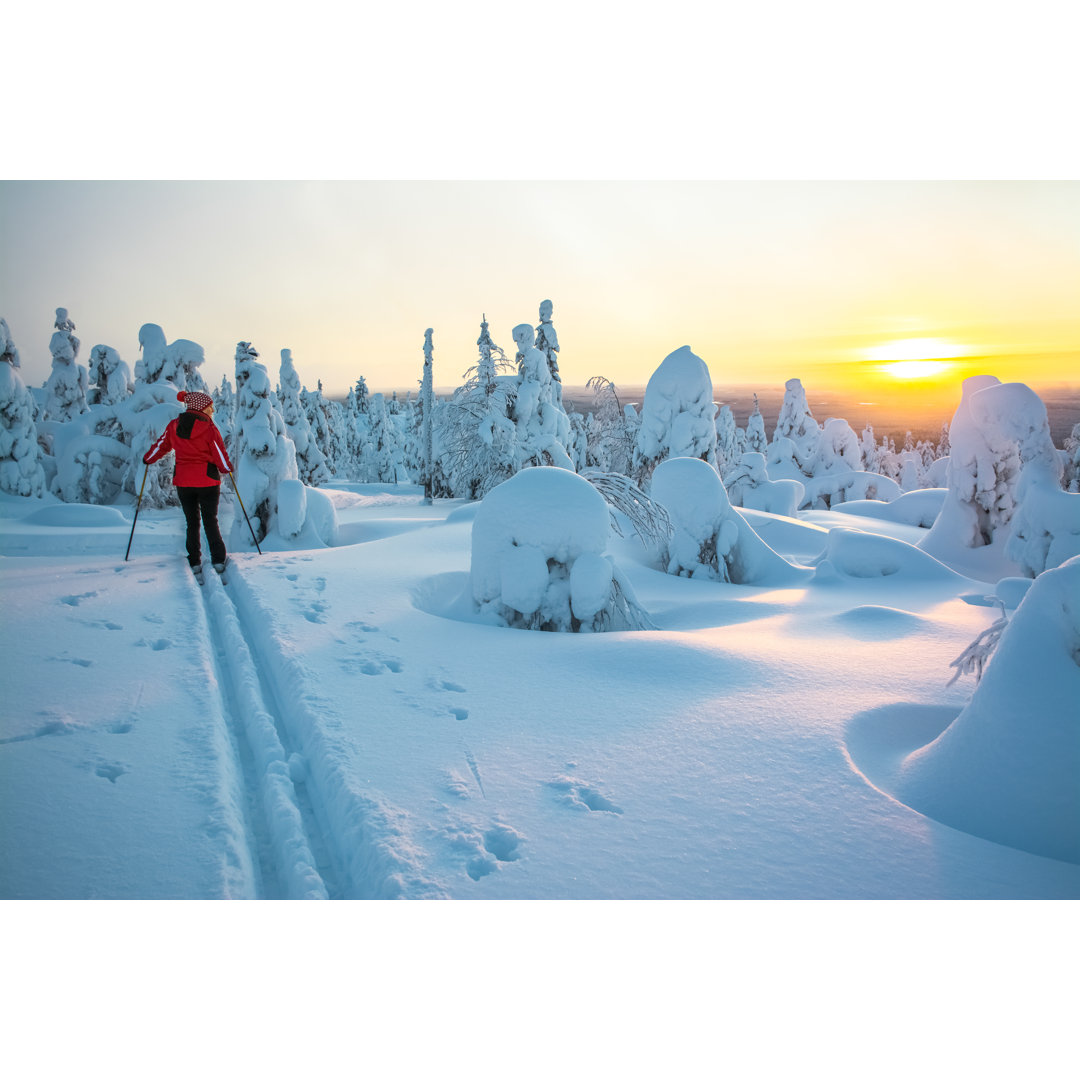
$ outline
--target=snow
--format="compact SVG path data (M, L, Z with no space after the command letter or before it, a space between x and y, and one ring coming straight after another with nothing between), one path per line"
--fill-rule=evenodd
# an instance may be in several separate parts
M286 551L233 550L224 582L211 572L201 589L187 571L179 511L142 507L128 561L123 561L134 506L94 507L0 495L0 566L8 635L0 751L0 880L5 898L426 898L485 899L1078 898L1080 867L1072 847L1054 846L1055 766L1070 735L1062 712L1076 697L1074 561L1035 580L972 578L914 546L925 527L823 509L794 519L746 509L737 516L795 575L782 583L734 584L666 574L630 531L618 538L588 482L562 469L531 469L493 490L481 504L424 499L417 486L340 484L306 491L334 513L338 546L298 541ZM586 634L540 633L480 622L471 606L470 578L535 593L528 569L500 566L512 533L537 551L574 559L566 584L579 619L621 578L655 629ZM994 590L1016 611L976 690L970 677L949 684L951 662L1001 615ZM900 767L945 752L945 730L973 776L993 760L994 791ZM1023 829L1002 832L996 798L1021 792ZM221 509L226 533L234 503Z

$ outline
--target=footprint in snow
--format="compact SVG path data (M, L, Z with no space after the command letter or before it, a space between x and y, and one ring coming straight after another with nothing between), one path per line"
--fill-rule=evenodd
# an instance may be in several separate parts
M59 603L70 606L79 606L82 600L94 597L98 594L92 591L81 594L64 596L59 599Z
M559 802L578 810L623 814L622 809L601 794L597 788L572 777L562 776L546 783L547 786L560 794Z
M127 771L124 767L118 764L103 764L98 766L95 772L98 776L106 779L115 784L118 778Z

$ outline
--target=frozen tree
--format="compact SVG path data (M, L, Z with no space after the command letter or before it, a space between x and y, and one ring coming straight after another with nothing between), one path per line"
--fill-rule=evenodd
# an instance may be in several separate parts
M782 584L807 574L791 565L768 546L732 506L716 471L702 460L691 458L669 458L659 464L652 475L651 497L664 506L673 527L671 537L658 553L661 565L670 574L741 584Z
M814 474L848 471L859 471L862 467L862 457L857 436L846 420L837 418L828 418L822 428Z
M0 318L0 491L19 496L40 497L45 491L45 476L34 417L34 408L32 396L19 375L20 359L5 319Z
M424 361L421 389L420 442L420 482L424 489L424 502L430 504L434 496L434 482L435 460L433 432L434 428L433 355L433 328L428 328L425 332L425 338L423 347Z
M62 422L69 421L87 411L88 407L87 397L88 383L87 369L76 362L80 344L79 339L74 335L75 325L64 308L57 308L53 334L49 344L52 357L52 372L45 386L46 398L43 415L46 420Z
M718 472L723 476L737 460L740 452L737 448L737 426L731 408L727 405L722 405L716 417L716 428L717 436L716 455Z
M570 424L570 443L566 449L571 459L575 471L579 473L588 467L588 437L585 416L576 410L571 403L571 411L567 413Z
M588 481L567 470L550 466L525 469L494 489L480 502L472 528L470 587L473 604L480 615L495 624L525 629L566 632L587 632L652 628L649 618L637 602L628 581L606 551L610 528L607 502Z
M367 450L376 483L396 483L405 478L404 451L398 428L389 412L383 395L379 393L369 396L369 444Z
M668 355L652 375L647 385L632 466L632 477L638 486L646 491L652 472L658 464L669 457L692 457L701 459L716 467L716 436L712 381L706 364L686 345Z
M222 435L223 440L227 446L231 446L235 413L235 396L232 386L227 377L223 375L220 386L210 392L215 404L214 421Z
M539 312L540 323L536 328L536 346L546 358L552 383L552 395L555 402L561 407L563 403L562 396L562 385L557 356L559 345L557 335L551 321L553 306L551 300L545 300L540 303Z
M511 410L516 429L515 457L517 469L548 464L573 471L573 464L566 449L570 442L570 427L569 420L556 395L556 384L552 377L547 358L534 344L535 332L530 324L520 324L511 332L519 350L515 358L518 364L518 374Z
M1017 563L1023 574L1032 578L1080 554L1080 494L1064 491L1062 485L1063 472L1060 459L1052 460L1046 456L1041 456L1023 466L1016 492L1017 506L1011 521L1011 532L1005 548L1006 557Z
M860 450L863 470L869 472L881 472L882 456L882 451L877 444L872 425L868 423L864 429L860 441Z
M188 339L179 339L167 345L164 330L157 324L144 324L139 330L139 343L142 355L135 365L135 378L149 383L166 382L175 386L178 390L210 393L199 370L204 362L205 354L202 346Z
M593 393L593 400L586 426L587 442L587 465L608 472L629 476L633 459L634 439L627 422L627 415L620 401L615 383L602 376L594 376L588 380L587 386Z
M805 391L799 379L795 378L787 381L785 385L785 394L772 441L776 442L783 437L790 440L793 448L792 459L805 476L813 475L823 431L812 415L807 402Z
M749 452L767 454L768 441L763 417L760 411L758 396L755 392L754 397L754 408L748 417L746 431L744 452Z
M365 379L361 375L347 396L343 407L345 418L346 474L351 481L363 483L375 482L377 478L376 467L372 457L372 438L369 394Z
M1064 463L1064 471L1063 482L1067 490L1071 493L1080 492L1080 422L1072 428L1070 435L1065 438L1063 443Z
M297 469L302 482L310 486L317 486L331 478L324 457L313 436L309 420L301 402L301 386L299 377L295 369L290 349L282 349L278 393L278 401L288 434L295 447Z
M302 530L306 515L306 491L299 479L294 445L288 434L284 419L272 400L270 379L266 368L258 360L258 353L247 341L237 344L235 373L237 389L236 421L230 455L235 471L235 481L257 539L261 541L273 530L285 539L296 539ZM250 538L243 514L235 514L230 546L248 546Z
M1051 439L1045 406L1035 393L1022 383L1003 384L992 376L977 376L964 380L961 400L950 426L951 449L948 467L948 494L933 527L919 545L930 553L944 557L950 550L982 547L1006 540L1017 501L1017 487L1023 466L1038 461L1060 480L1061 461Z
M118 404L134 391L134 384L130 368L121 358L116 349L99 343L91 351L89 361L89 375L90 389L88 393L88 403L111 405Z
M322 393L322 385L320 379L316 391L312 392L303 387L300 393L300 401L315 446L323 457L328 479L337 474L336 458L333 452L331 433L329 424L327 403Z
M510 416L513 398L512 387L506 378L499 379L497 364L507 365L505 354L492 340L485 317L478 340L479 360L477 366L466 372L464 384L456 390L440 414L438 440L440 449L439 460L449 480L454 497L477 499L512 475L516 468L516 427Z

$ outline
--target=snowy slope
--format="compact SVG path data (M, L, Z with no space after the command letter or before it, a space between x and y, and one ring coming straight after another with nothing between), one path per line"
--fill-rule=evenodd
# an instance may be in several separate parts
M902 742L907 753L933 741L963 709L974 687L970 678L949 686L950 663L999 613L983 600L994 586L963 577L911 546L924 529L873 517L817 511L796 521L748 511L745 517L774 550L804 567L827 561L795 588L750 587L672 577L658 571L637 540L613 538L609 547L658 630L577 635L512 630L474 622L465 605L475 504L447 501L424 507L417 488L340 485L328 490L337 505L342 547L235 554L227 580L197 586L185 567L179 511L142 511L128 563L123 558L133 511L4 498L0 504L0 575L7 633L0 757L0 893L7 898L831 898L1080 897L1080 866L1008 847L943 824L902 803L880 783L880 763Z

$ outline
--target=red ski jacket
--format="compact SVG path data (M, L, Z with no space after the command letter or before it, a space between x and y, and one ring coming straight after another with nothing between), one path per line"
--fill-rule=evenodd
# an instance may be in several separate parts
M173 482L176 487L206 487L220 485L222 473L233 472L221 435L213 421L206 415L189 410L169 422L164 432L142 459L145 464L153 463L172 451L176 454Z

